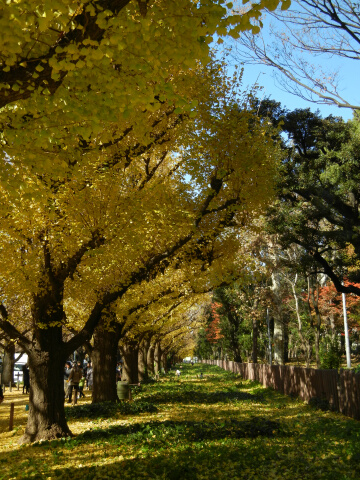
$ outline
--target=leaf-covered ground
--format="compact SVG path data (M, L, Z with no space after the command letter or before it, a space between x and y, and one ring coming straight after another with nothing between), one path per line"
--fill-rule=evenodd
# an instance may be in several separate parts
M145 385L133 392L135 401L118 405L90 405L88 397L77 406L67 408L68 421L76 437L19 447L18 442L26 422L26 396L16 391L6 393L6 400L0 407L0 479L57 479L61 480L114 479L140 479L144 478L178 480L223 479L343 480L360 478L360 423L331 412L317 410L295 399L290 398L212 366L183 365L180 381L171 376L163 376L160 382ZM14 432L8 432L8 419L11 401L16 402ZM205 378L198 378L201 371Z

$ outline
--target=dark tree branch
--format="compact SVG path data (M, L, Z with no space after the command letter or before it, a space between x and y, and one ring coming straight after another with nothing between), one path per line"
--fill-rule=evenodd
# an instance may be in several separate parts
M53 95L62 83L68 72L62 71L58 80L52 80L52 68L49 64L50 58L55 58L59 61L64 58L64 53L56 54L56 48L60 47L64 48L71 43L81 44L83 40L88 39L99 41L104 37L105 31L97 25L98 14L105 10L110 10L115 16L132 1L130 0L99 0L93 3L97 15L91 16L84 8L80 13L73 18L73 23L81 28L76 27L68 32L60 34L55 44L49 47L48 52L37 58L20 58L16 65L12 66L9 72L4 71L4 69L0 70L0 84L15 85L18 81L22 82L22 87L18 92L11 89L6 89L0 90L0 108L10 103L20 100L26 99L30 97L35 86L35 91L40 87L46 87ZM42 70L39 74L35 68L41 65ZM35 71L38 75L37 79L32 77ZM27 89L31 86L31 90Z
M8 313L6 308L2 302L0 302L0 328L12 339L16 339L18 342L24 349L26 352L26 348L30 343L29 339L13 326L8 320Z
M360 297L360 288L353 285L346 286L342 284L343 278L336 274L334 270L323 256L319 253L315 251L316 252L309 252L312 257L322 266L324 272L332 281L337 291L343 293L352 293Z
M159 272L169 266L171 262L182 248L188 244L194 237L201 220L206 217L209 213L206 208L220 190L222 182L219 184L215 182L216 186L216 192L212 191L204 200L203 204L199 211L203 214L198 216L195 222L195 228L189 233L179 240L170 248L166 251L151 258L141 267L132 273L125 284L121 284L111 292L99 293L99 299L94 306L83 328L80 332L67 342L66 349L69 354L86 341L90 339L96 326L101 318L101 314L104 308L121 298L133 285L139 284L143 281L155 278ZM225 216L218 221L217 225L213 230L210 236L213 239L220 235L224 227L231 223L235 215L235 211L226 212ZM209 244L209 235L203 234L203 242L197 239L197 248L202 244Z

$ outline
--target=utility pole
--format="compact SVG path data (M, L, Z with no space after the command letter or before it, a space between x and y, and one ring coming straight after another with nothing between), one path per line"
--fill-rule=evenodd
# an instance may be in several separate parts
M346 298L345 293L342 293L343 310L344 322L345 341L345 345L347 364L347 368L351 369L351 355L350 348L349 335L347 317L346 302Z

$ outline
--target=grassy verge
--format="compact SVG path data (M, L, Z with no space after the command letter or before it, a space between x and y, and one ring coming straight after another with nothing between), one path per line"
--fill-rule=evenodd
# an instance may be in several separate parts
M25 410L18 417L14 432L6 432L0 419L1 436L0 447L0 479L70 479L74 480L111 479L140 479L145 478L177 480L223 479L344 480L360 478L360 423L337 414L318 410L252 382L245 381L214 366L184 365L180 381L171 376L163 377L159 383L145 385L135 393L133 402L114 406L110 405L92 406L85 403L67 409L69 424L76 437L19 447L17 443L26 421ZM205 378L198 378L201 371Z

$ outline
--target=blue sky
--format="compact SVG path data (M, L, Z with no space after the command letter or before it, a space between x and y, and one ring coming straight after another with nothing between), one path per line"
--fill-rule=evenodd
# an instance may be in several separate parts
M335 105L329 106L306 101L297 96L284 91L274 78L273 69L267 66L246 64L244 68L243 82L244 90L251 88L255 83L263 87L262 94L282 103L282 105L290 110L297 108L309 108L314 111L318 108L323 117L330 115L341 116L346 120L352 118L353 114L352 110L348 108L340 108ZM356 105L360 105L360 60L346 59L335 55L331 57L323 55L313 56L308 55L303 58L311 64L322 66L326 71L339 70L339 75L338 79L339 93L350 103ZM272 44L274 40L270 33L270 23L280 31L283 31L284 25L273 18L265 15L263 18L263 25L262 34L266 43ZM223 45L225 49L230 46L235 41L226 39ZM329 30L329 45L333 44ZM232 73L233 69L230 65L228 73ZM354 46L356 51L357 45Z
M313 111L319 109L323 117L330 115L341 116L346 120L352 118L352 110L347 108L341 108L334 106L321 105L306 101L296 96L284 91L281 87L277 85L270 67L257 65L245 65L243 79L244 90L256 83L263 87L262 93L265 97L269 97L282 103L282 105L291 110L298 108L309 108ZM342 62L342 66L341 70L342 74L341 84L343 96L350 102L360 105L360 64L353 60L350 60L346 62ZM337 64L339 63L337 58Z

